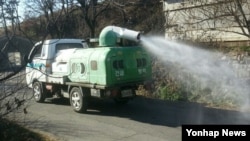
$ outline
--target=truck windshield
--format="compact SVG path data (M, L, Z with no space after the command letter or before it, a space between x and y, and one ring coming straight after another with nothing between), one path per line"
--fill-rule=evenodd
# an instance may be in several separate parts
M79 43L58 43L60 44L56 44L56 48L54 49L56 49L56 53L60 51L61 50L67 49L78 48L83 48L83 45Z

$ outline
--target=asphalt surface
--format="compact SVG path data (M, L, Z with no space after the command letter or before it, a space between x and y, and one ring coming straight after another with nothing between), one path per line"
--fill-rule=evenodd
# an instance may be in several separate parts
M67 99L49 99L44 103L36 103L34 100L29 102L27 106L27 115L21 112L14 116L18 117L30 128L46 132L56 136L63 141L141 141L139 140L148 141L181 141L181 126L184 124L250 124L250 113L242 113L235 111L207 108L200 104L180 102L168 102L160 100L150 99L141 97L137 97L126 105L122 106L117 106L112 100L98 100L92 101L86 114L82 114L74 112Z

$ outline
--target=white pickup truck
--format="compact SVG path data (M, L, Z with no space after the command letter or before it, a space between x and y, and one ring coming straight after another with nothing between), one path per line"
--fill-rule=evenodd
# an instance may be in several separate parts
M64 97L68 97L75 112L86 112L88 103L90 97L105 98L112 98L117 103L124 104L136 96L136 89L150 79L151 79L151 64L150 58L145 49L138 44L126 45L122 45L116 42L121 38L136 41L140 41L140 33L138 32L122 28L111 26L103 29L98 40L99 45L92 47L88 47L87 41L80 39L52 39L37 43L33 48L27 59L28 63L26 69L26 80L29 87L33 89L33 93L34 97L37 102L42 102L47 98L55 95Z

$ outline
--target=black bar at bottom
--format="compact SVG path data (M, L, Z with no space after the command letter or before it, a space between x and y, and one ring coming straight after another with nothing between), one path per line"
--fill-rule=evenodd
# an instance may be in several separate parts
M193 141L197 140L202 141L223 141L226 139L231 139L241 141L250 141L250 125L182 125L182 141Z

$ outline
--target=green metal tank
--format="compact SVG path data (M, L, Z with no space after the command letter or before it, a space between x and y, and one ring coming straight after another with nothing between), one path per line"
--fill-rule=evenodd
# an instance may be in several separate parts
M82 83L84 85L92 85L105 88L106 87L121 86L132 85L137 83L141 83L151 78L151 62L150 57L146 51L143 47L139 46L140 34L139 32L134 31L114 26L108 26L101 31L99 38L99 46L89 48L81 49L77 49L69 56L68 69L68 78L70 82ZM128 45L124 44L125 40L129 41L133 41L134 45ZM120 40L120 42L117 41Z
M151 62L149 56L144 49L138 46L132 47L104 47L84 49L77 49L69 61L70 73L68 77L71 82L78 82L87 83L106 86L113 86L128 83L140 82L146 80L151 77Z

